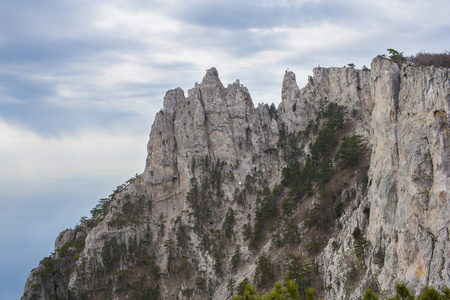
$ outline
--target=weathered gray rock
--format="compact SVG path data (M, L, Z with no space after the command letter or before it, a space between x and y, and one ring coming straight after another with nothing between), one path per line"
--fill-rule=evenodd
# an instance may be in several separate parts
M444 267L450 263L448 255L450 250L444 241L446 237L450 219L449 197L447 193L449 186L448 170L441 169L442 158L448 155L449 149L444 149L449 137L448 123L437 120L436 115L445 115L448 119L449 98L449 81L447 69L419 68L404 65L401 70L397 65L387 60L375 59L372 65L374 97L376 103L372 119L374 131L373 140L373 152L370 176L372 183L369 193L369 199L372 203L368 238L375 250L386 254L384 265L378 278L382 290L392 286L393 282L402 280L420 289L426 285L442 287L449 282L449 270ZM436 250L447 252L445 256L435 255Z
M449 84L448 69L418 68L407 65L400 67L394 62L386 59L377 58L372 62L371 83L371 92L375 103L371 119L371 128L372 154L369 175L369 191L365 201L370 205L370 216L366 234L369 245L364 262L367 266L363 279L354 285L352 290L346 290L335 281L330 282L332 288L327 294L342 298L350 295L356 299L368 287L383 291L394 289L396 282L405 282L418 293L426 284L441 288L450 283L448 230L450 218L449 203L449 175L448 168L442 168L442 163L448 160L449 151L448 147L449 127L448 119L449 97ZM321 273L339 276L350 269L340 261L348 262L344 254L352 249L340 246L337 256L329 243L322 257L323 267ZM345 223L353 225L339 233L338 241L342 242L351 238L355 222L361 227L357 209Z
M397 64L387 59L377 58L372 61L372 72L346 68L315 68L305 88L299 89L293 72L285 72L282 89L282 101L276 111L267 105L254 106L249 92L238 80L224 88L214 67L209 69L201 82L185 93L179 88L166 92L163 108L156 116L150 135L145 172L119 188L110 198L104 210L77 230L64 230L55 241L55 254L32 272L26 282L23 299L42 298L66 298L72 295L82 295L94 299L112 298L125 299L142 284L148 288L158 286L162 299L194 299L208 296L214 299L226 299L229 295L228 279L233 278L236 285L246 278L252 280L256 270L255 262L262 253L269 253L278 266L277 281L285 278L283 266L286 253L293 251L304 259L310 259L304 249L306 242L318 240L326 245L317 261L323 284L326 299L358 298L368 287L381 291L392 291L396 281L405 281L417 292L427 284L442 287L450 283L449 207L450 133L449 121L450 98L448 69L424 68ZM299 244L278 247L267 229L257 247L251 247L243 232L244 225L253 224L256 210L263 196L257 192L265 187L275 188L281 181L285 150L279 147L280 130L290 134L303 131L312 123L319 127L328 102L345 106L345 125L339 136L359 134L363 137L366 154L358 168L344 170L333 157L334 168L338 173L328 186L333 192L330 211L340 202L345 209L341 217L328 223L329 229L319 233L305 224L310 208L319 200L320 184L312 186L313 195L306 195L294 213L293 219L301 237ZM316 136L312 135L292 141L300 152L300 162L304 163ZM235 222L232 237L222 239L225 214L233 208ZM368 242L362 259L356 257L354 248L356 227ZM58 251L66 242L80 240L81 234L86 234L82 250L72 246L63 258ZM133 285L118 281L119 271L132 270ZM233 267L231 263L236 244L241 246L239 266ZM195 216L202 208L207 216L201 226ZM204 194L189 198L196 182ZM287 189L278 202L291 195Z

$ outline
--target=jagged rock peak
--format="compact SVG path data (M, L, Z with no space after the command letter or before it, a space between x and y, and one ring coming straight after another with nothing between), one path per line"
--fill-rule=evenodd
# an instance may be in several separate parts
M282 101L292 101L291 97L292 98L300 96L299 95L299 91L300 91L296 81L296 77L294 73L291 71L287 71L286 69L284 76L282 86L282 91L281 93L282 97Z
M296 77L294 73L294 72L286 70L284 75L282 88L284 89L289 86L293 84L297 84L296 81Z
M374 58L371 71L346 68L315 68L305 87L299 89L294 72L285 71L278 112L266 104L254 108L249 91L238 80L224 88L214 67L207 70L203 80L185 94L181 87L168 91L164 98L164 108L156 116L151 130L145 172L117 189L111 196L97 205L92 218L72 230L62 231L55 243L55 253L43 260L27 279L22 299L64 299L73 297L93 299L117 299L144 298L144 293L158 294L160 299L229 299L229 282L241 283L247 278L257 278L259 259L264 253L276 265L286 265L287 252L318 268L320 278L314 283L318 293L326 299L359 299L367 287L386 294L394 290L396 281L405 281L417 294L426 284L441 288L449 283L450 174L449 69L419 68L408 65L399 66L388 59ZM364 141L357 151L361 156L359 165L345 167L336 156L346 137L359 137ZM307 186L302 180L289 179L303 173L300 166L305 166L315 149L316 163L329 176L326 180L313 170ZM297 198L288 219L266 207L283 207L293 196ZM319 198L322 208L320 226L306 224ZM313 242L321 245L314 258L305 251ZM277 268L274 280L284 280L288 269ZM272 224L281 230L277 233L263 229ZM331 151L321 159L319 149L327 148ZM233 263L236 251L239 257L237 264ZM231 229L227 237L226 228Z
M203 78L201 85L216 85L224 89L224 87L221 81L220 80L218 72L216 68L215 67L211 67L211 68L207 70L205 75Z
M206 70L206 73L203 79L203 82L201 83L206 83L210 81L211 79L215 81L218 80L220 81L218 72L216 68L214 67L209 68L211 69Z
M164 98L163 111L168 114L172 115L177 111L181 104L185 101L185 97L184 92L181 88L177 88L172 90L167 91Z

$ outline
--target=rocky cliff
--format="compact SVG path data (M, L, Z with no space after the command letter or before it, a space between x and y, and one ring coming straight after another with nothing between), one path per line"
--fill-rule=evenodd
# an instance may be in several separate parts
M396 281L404 281L418 293L426 284L441 287L450 284L449 204L450 146L449 112L450 104L450 82L448 69L399 64L386 58L374 58L371 71L346 68L316 68L304 88L298 89L293 72L285 72L280 107L265 105L255 107L247 89L237 81L224 88L215 68L208 70L202 82L186 93L179 88L166 92L163 109L157 114L151 130L145 171L117 188L109 197L100 200L89 219L83 218L79 226L62 232L55 241L55 253L41 261L28 277L22 299L229 299L247 280L266 292L276 280L293 279L302 289L311 285L326 299L358 298L367 287L382 292L391 292Z

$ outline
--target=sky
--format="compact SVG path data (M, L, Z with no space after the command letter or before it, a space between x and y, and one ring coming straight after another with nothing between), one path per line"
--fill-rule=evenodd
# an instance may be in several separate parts
M54 250L54 240L60 231L74 227L82 216L87 216L99 199L108 196L115 188L144 169L148 137L155 114L161 109L164 93L179 86L186 92L200 81L208 68L215 66L225 86L239 79L250 91L254 103L280 103L282 76L287 69L294 71L301 88L314 67L341 67L353 62L359 68L370 65L372 58L393 48L409 56L421 51L441 52L450 50L450 2L446 0L415 1L389 0L329 1L311 0L191 0L107 0L64 0L16 1L0 0L0 250L0 299L19 299L29 271Z

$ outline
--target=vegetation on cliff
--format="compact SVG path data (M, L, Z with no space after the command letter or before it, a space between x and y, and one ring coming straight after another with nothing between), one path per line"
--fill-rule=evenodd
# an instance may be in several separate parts
M57 240L55 251L34 270L28 279L24 298L118 299L198 299L231 298L234 294L236 299L314 299L315 295L329 296L333 293L355 297L363 294L362 286L382 290L370 268L383 268L388 251L369 236L370 220L380 206L371 207L370 198L384 181L368 175L370 157L394 148L398 151L378 159L395 158L404 146L375 148L384 143L368 139L372 135L370 119L373 108L368 87L371 74L352 68L326 70L319 67L305 90L299 91L293 75L287 71L283 85L284 104L279 107L264 105L254 108L247 91L238 82L224 89L215 69L209 70L202 83L190 91L187 100L181 92L167 92L164 109L158 114L152 131L146 170L117 188L109 197L101 199L91 212L91 218L83 217L75 229L62 232ZM391 59L375 59L375 73L385 67L398 73L398 64ZM399 119L397 106L387 113L379 112L390 126ZM429 164L421 164L413 174L426 174ZM438 240L429 229L426 234L437 246ZM392 184L388 193L397 193L398 187ZM376 293L367 291L367 297L377 297ZM424 265L416 274L423 276ZM389 203L398 203L393 195ZM386 91L384 86L375 91ZM391 109L387 103L382 109ZM381 214L388 217L390 211Z

